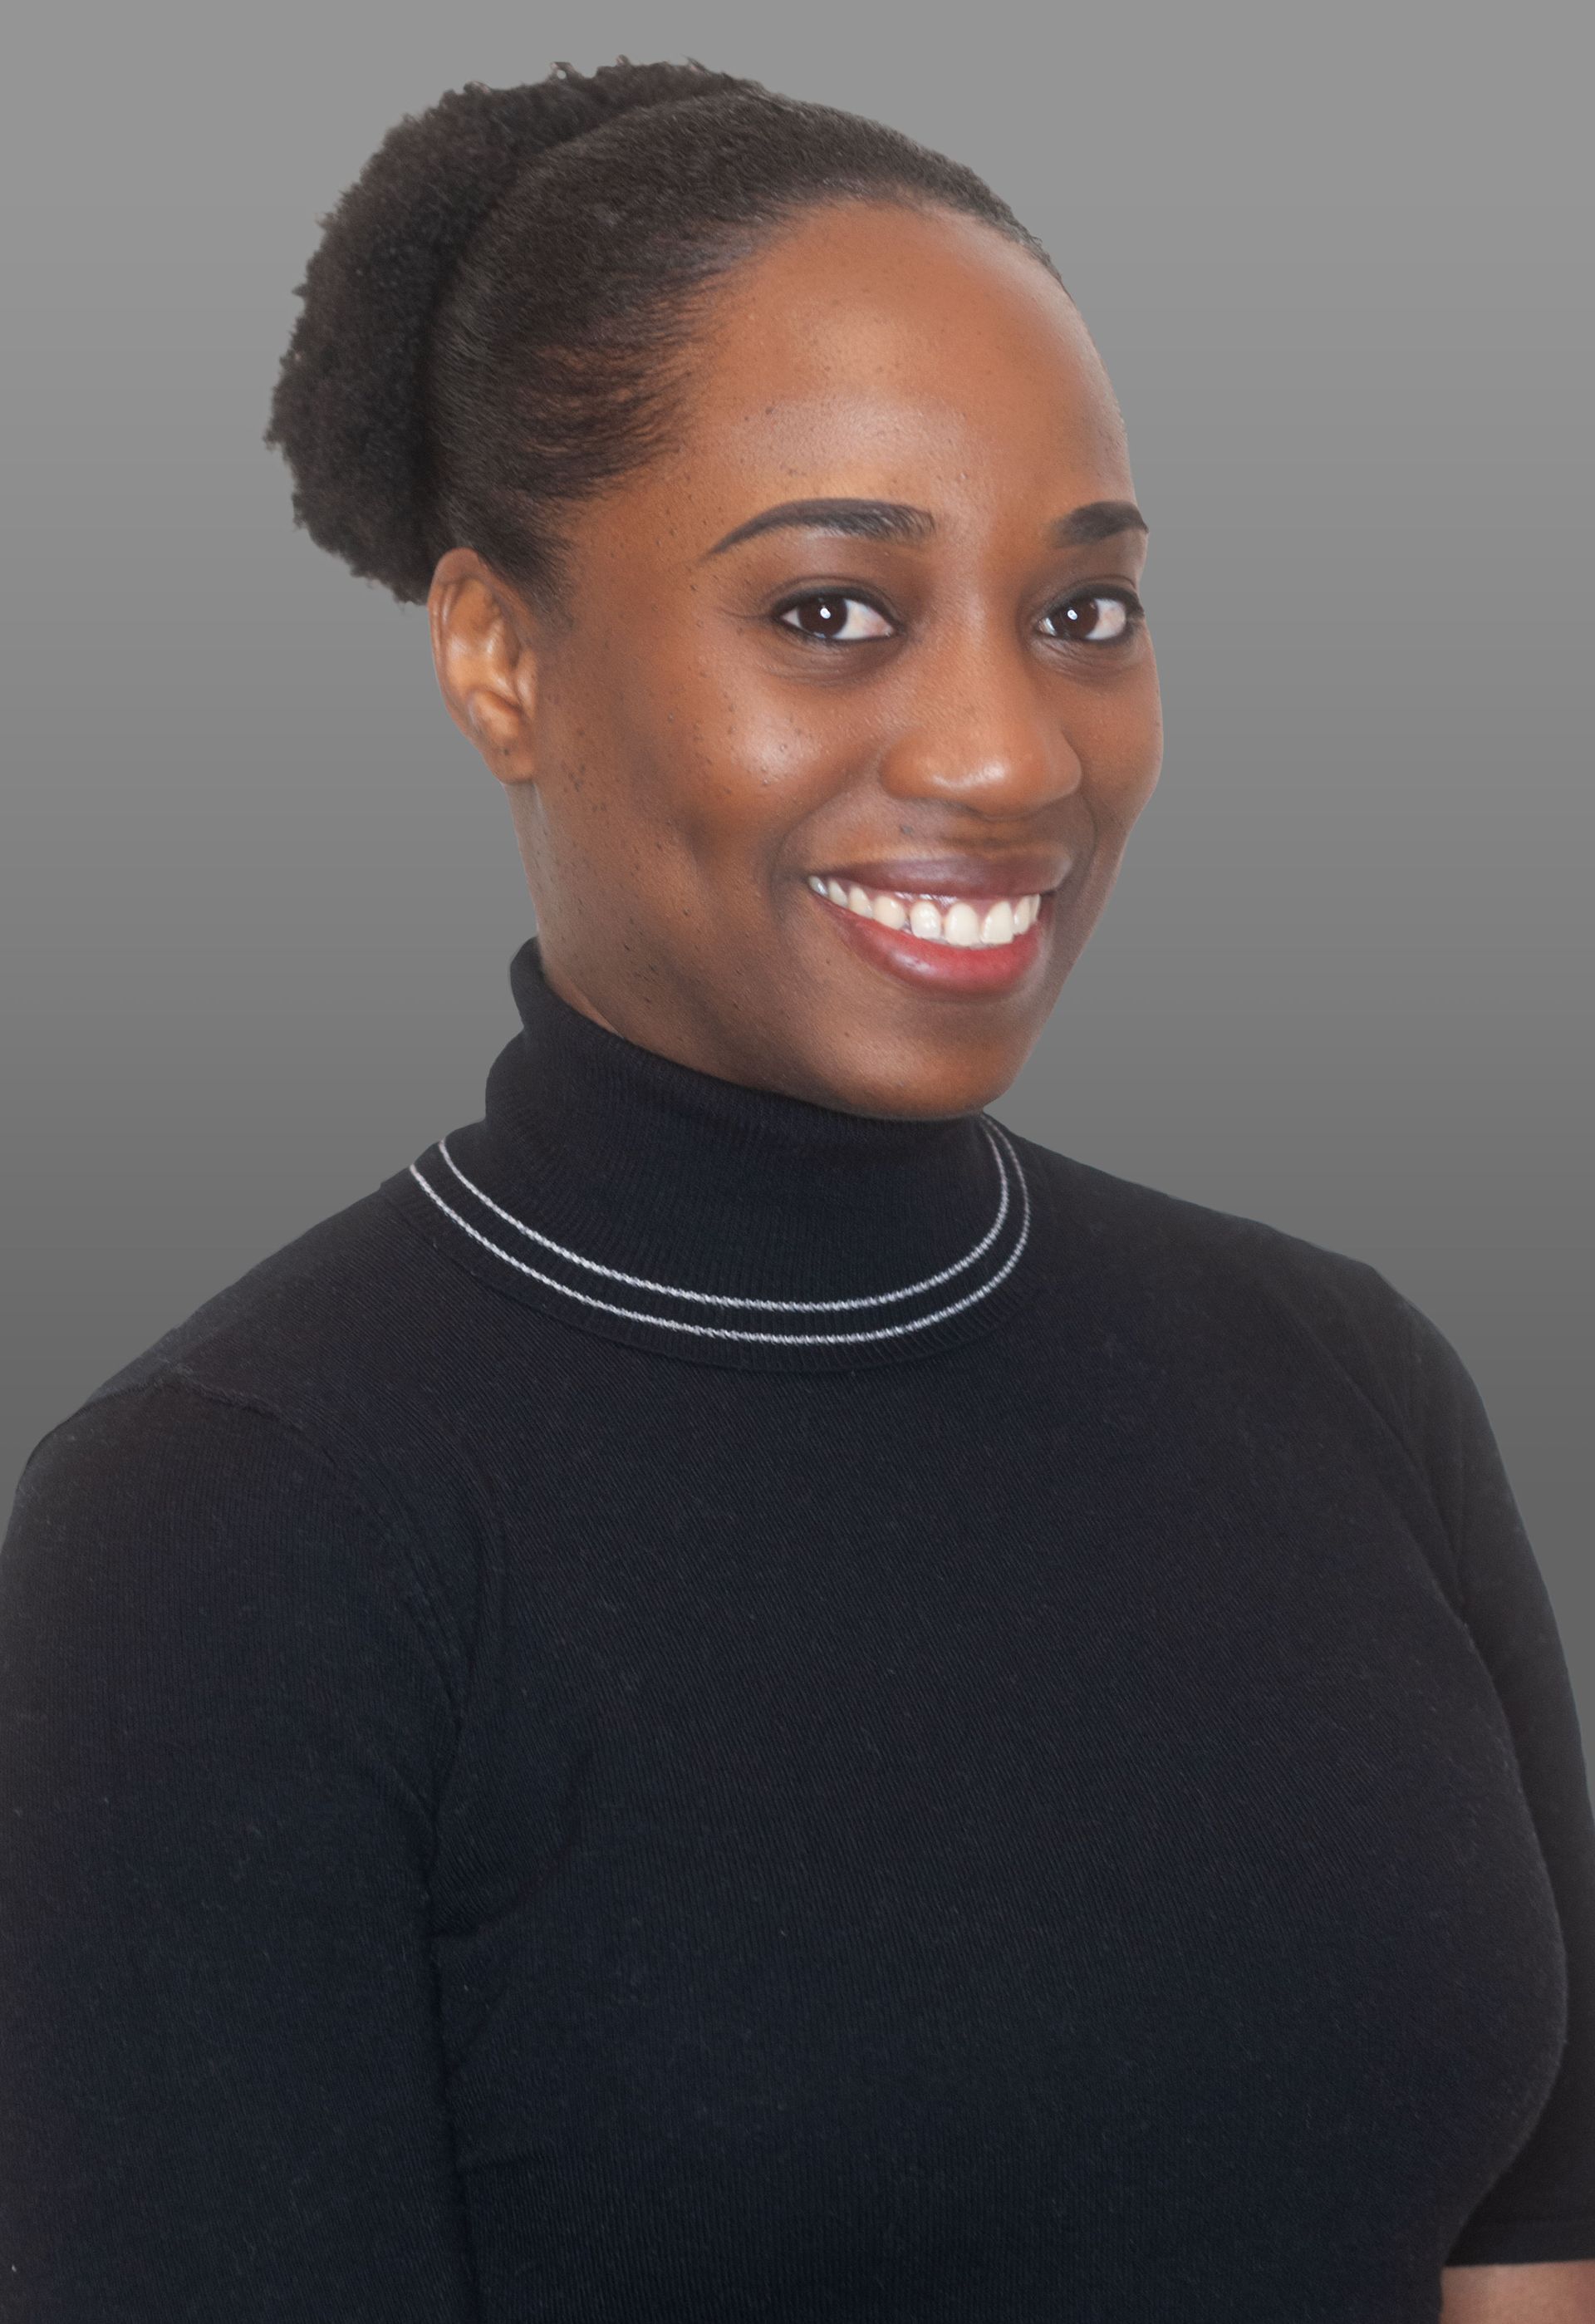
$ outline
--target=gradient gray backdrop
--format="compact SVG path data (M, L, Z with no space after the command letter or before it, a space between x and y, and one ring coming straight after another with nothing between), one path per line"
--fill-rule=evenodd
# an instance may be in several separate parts
M1096 1165L1371 1260L1452 1336L1482 1389L1560 1618L1588 1739L1595 1744L1595 1578L1591 1555L1590 551L1590 64L1575 9L1306 6L833 5L501 5L70 6L8 34L3 69L4 848L0 883L0 1083L6 1102L0 1515L29 1448L99 1381L224 1283L480 1111L484 1071L515 1026L506 966L532 924L503 794L444 718L420 613L353 579L290 527L287 475L259 438L316 225L392 121L470 78L502 84L627 55L688 57L881 118L975 166L1042 236L1081 305L1119 389L1152 540L1146 593L1165 684L1167 758L1105 916L999 1119Z

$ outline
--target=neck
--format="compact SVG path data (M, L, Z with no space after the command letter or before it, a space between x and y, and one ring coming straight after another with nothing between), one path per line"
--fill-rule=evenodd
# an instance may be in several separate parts
M930 1120L859 1115L710 1075L632 1043L567 1001L546 981L535 936L516 954L509 973L522 1027L490 1068L484 1119L441 1139L410 1171L435 1236L501 1286L573 1324L680 1358L743 1367L826 1369L900 1360L992 1328L1037 1289L1035 1186L1010 1137L982 1111Z

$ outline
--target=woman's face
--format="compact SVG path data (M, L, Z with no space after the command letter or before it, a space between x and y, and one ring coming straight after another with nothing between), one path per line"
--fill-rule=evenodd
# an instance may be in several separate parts
M688 405L669 452L571 514L568 625L545 623L468 549L442 559L430 598L438 670L452 711L509 791L549 984L570 1003L626 1038L716 1076L861 1113L929 1117L977 1110L1010 1085L1110 894L1129 831L1158 779L1162 731L1155 660L1135 595L1144 553L1118 407L1074 306L1034 258L976 219L858 202L806 212L720 287L695 348ZM1039 918L1013 942L946 941L1009 932L1003 907L1040 893ZM771 518L792 502L851 506Z

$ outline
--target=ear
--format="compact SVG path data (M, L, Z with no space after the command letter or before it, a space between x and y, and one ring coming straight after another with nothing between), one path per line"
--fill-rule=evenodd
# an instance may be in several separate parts
M454 723L481 752L491 771L503 783L525 782L533 777L532 727L538 673L533 622L516 593L473 549L455 548L445 554L436 567L427 600L434 662L440 690Z

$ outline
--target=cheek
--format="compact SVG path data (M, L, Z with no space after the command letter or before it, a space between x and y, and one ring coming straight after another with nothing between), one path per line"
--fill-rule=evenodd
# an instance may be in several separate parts
M579 649L564 653L547 699L549 764L562 777L567 812L584 823L606 821L616 832L670 824L680 798L693 794L711 722L696 675L658 625L615 618L595 622Z
M1161 765L1164 741L1159 687L1156 664L1148 644L1139 666L1118 685L1082 702L1075 715L1072 735L1093 790L1118 819L1131 821L1156 786Z
M835 790L859 764L861 740L856 709L850 715L839 700L776 683L759 669L702 650L659 658L630 672L614 707L625 756L634 768L647 770L641 810L677 836L699 858L719 852L770 853L797 821Z

